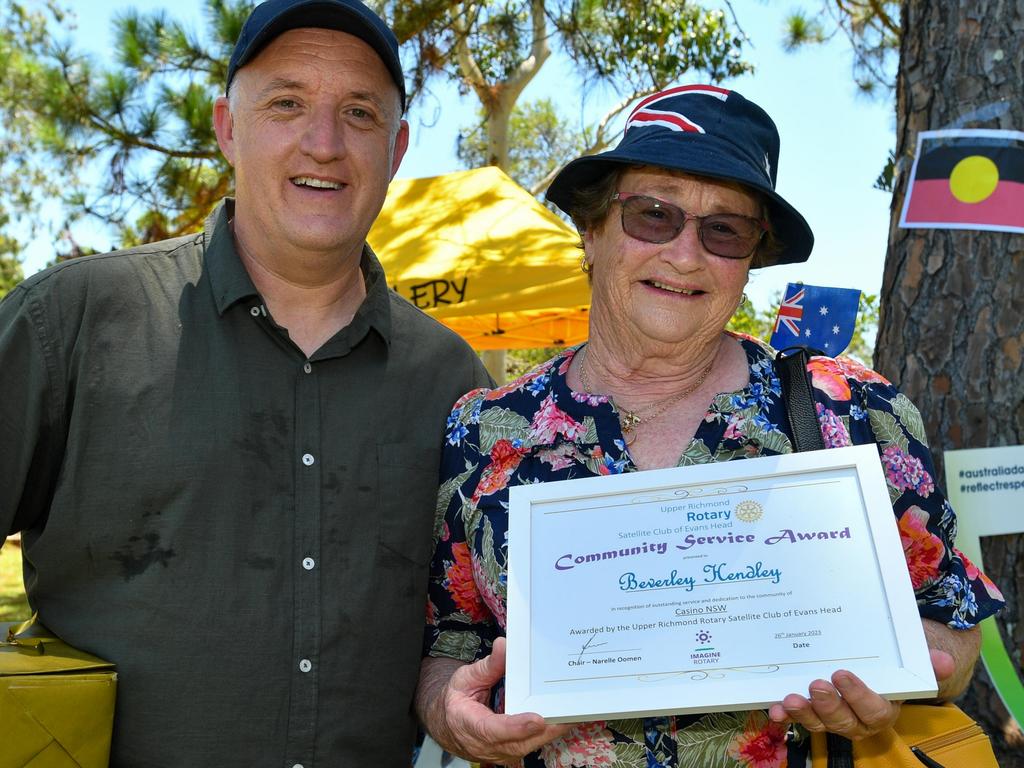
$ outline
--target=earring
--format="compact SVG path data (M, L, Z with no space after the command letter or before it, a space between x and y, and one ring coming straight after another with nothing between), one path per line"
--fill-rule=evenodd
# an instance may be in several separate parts
M589 274L591 271L591 266L585 253L581 258L580 269L585 274Z
M741 295L740 307L741 306L749 301L747 294L744 291Z

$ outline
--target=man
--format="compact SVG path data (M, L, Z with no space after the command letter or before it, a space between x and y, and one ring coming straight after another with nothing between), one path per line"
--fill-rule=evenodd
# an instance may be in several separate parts
M69 643L116 662L120 674L112 766L290 766L408 765L415 733L411 704L417 676L440 447L446 415L460 393L487 382L486 372L463 342L392 293L365 239L408 144L405 96L396 38L380 19L356 0L270 0L252 11L230 61L227 97L216 100L214 121L220 146L235 170L236 198L219 205L200 234L61 264L22 283L0 307L0 530L22 531L28 596L44 624Z

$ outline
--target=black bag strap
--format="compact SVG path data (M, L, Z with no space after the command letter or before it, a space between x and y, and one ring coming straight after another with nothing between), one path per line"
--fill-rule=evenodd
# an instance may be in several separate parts
M820 450L825 448L818 421L807 368L809 352L817 352L801 346L788 348L778 352L775 359L775 367L781 383L783 399L792 436L795 451Z
M834 733L828 732L826 736L828 759L827 764L828 768L854 768L853 745L852 741L844 737Z
M775 367L781 383L782 393L795 451L821 450L825 448L818 421L807 366L811 350L803 346L788 348L777 353L775 360ZM830 732L827 737L828 768L854 768L852 748L852 741ZM788 744L788 764L792 766L805 766L810 739L790 740Z

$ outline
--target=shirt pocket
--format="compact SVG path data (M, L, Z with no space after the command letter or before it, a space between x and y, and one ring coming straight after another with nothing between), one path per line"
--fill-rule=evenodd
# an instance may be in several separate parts
M432 534L439 480L440 446L425 447L408 442L396 443L382 443L377 445L379 476L378 489L379 543L381 547L421 566L429 562L433 548Z

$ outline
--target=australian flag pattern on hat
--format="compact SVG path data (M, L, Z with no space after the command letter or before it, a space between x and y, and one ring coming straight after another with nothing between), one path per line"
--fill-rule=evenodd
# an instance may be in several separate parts
M664 109L656 109L655 105L667 99L680 95L686 94L710 96L725 101L731 91L714 86L706 85L685 85L662 91L644 99L636 106L627 119L625 126L626 133L633 127L656 125L678 131L705 133L704 128L681 112Z

